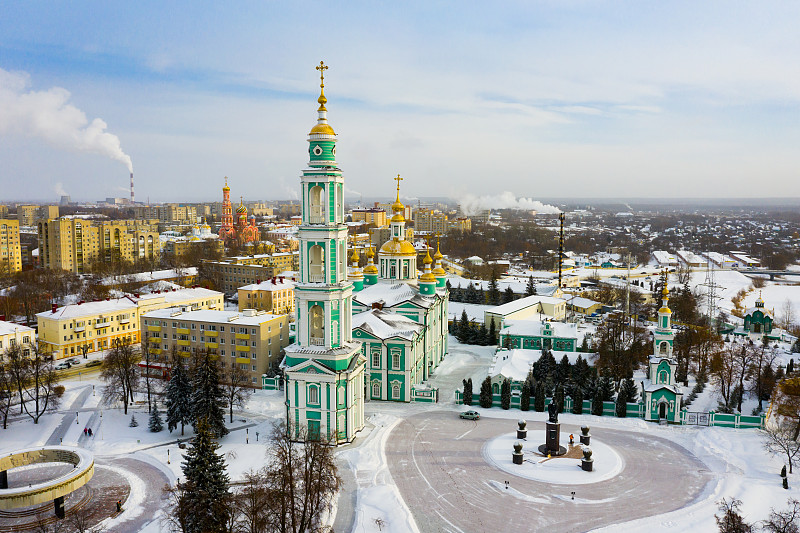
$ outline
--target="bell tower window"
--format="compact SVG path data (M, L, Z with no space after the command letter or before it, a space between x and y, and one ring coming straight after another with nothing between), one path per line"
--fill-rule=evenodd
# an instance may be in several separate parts
M318 186L314 186L309 191L309 223L314 224L324 224L324 206L323 202L324 192L322 187Z
M321 245L313 245L309 251L309 281L313 283L321 283L325 282L324 269L324 251Z
M314 304L309 311L309 341L312 346L316 345L320 346L324 345L324 312L321 306Z

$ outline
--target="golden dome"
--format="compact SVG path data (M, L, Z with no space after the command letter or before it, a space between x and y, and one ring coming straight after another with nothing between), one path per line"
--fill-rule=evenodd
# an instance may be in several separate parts
M390 222L394 222L399 223L405 222L405 220L402 214L398 213L395 213L390 220Z
M436 278L433 273L429 271L430 272L426 272L420 276L419 280L422 282L437 282Z
M334 131L330 125L326 123L318 123L310 131L309 135L318 134L332 135L336 135Z
M236 213L239 214L245 214L247 213L247 209L240 201L240 206L237 208Z
M374 252L372 247L371 246L367 248L367 250L366 255L368 259L370 259L374 257Z
M376 275L378 274L378 270L375 264L368 264L363 270L364 274Z
M223 191L228 192L230 191L230 188L227 183L227 175L225 178L225 184L223 188Z
M446 276L446 271L441 267L437 267L432 270L432 273L437 277L441 277Z
M658 313L667 314L671 314L671 312L670 308L666 307L663 307L658 310Z
M416 256L416 250L412 244L405 240L391 239L382 245L379 253L387 255L399 255Z
M429 265L433 263L433 259L432 261L430 254L428 249L428 251L423 259L423 264L425 265Z
M443 254L441 254L438 241L437 242L437 249L433 257L436 261L440 261L444 257Z
M353 248L353 252L350 258L350 261L353 263L357 264L359 260L359 255L356 248Z
M668 297L669 293L669 291L666 285L667 284L665 284L662 290L662 297Z

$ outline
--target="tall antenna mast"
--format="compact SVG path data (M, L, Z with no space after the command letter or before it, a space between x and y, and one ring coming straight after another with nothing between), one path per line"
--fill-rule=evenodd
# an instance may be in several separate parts
M560 227L559 239L558 260L558 288L561 289L562 287L562 269L563 255L564 233L564 224L565 216L564 212L559 213Z

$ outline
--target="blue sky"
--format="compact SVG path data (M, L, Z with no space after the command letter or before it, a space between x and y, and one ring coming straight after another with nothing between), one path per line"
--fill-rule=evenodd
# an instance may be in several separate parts
M252 200L288 198L298 187L298 177L306 162L306 134L315 121L319 60L330 65L325 82L330 122L339 135L338 160L351 191L369 196L389 196L396 173L401 173L406 196L481 196L507 191L526 197L800 197L800 61L800 4L793 2L408 2L51 2L6 2L0 13L0 200L53 199L60 189L81 200L126 195L128 176L121 152L130 156L135 171L137 200L218 200L223 176L229 176L233 195Z

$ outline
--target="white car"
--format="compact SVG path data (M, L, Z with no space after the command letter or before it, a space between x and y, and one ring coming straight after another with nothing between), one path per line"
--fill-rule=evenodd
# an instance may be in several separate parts
M55 366L55 369L58 370L62 370L69 369L71 366L69 362L62 362Z

